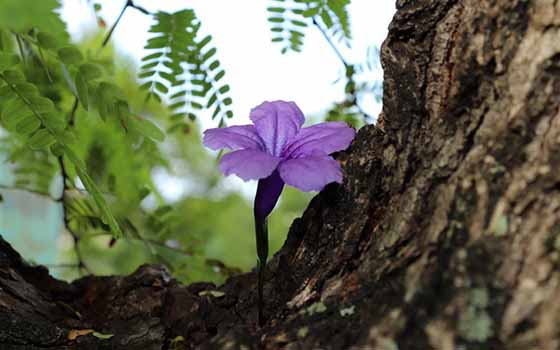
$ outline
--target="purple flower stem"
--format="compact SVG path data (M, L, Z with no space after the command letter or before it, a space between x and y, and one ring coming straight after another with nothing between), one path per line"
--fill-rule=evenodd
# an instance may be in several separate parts
M259 326L263 326L265 320L263 310L264 306L263 297L264 273L269 251L268 250L268 215L270 214L277 202L283 189L284 183L279 174L278 171L274 171L271 175L266 178L259 180L254 205L255 230L256 236L257 260L258 286L258 318Z
M268 222L267 218L263 218L265 219L255 217L256 238L257 250L257 262L258 284L258 318L259 326L264 326L263 301L263 295L264 273L268 255Z

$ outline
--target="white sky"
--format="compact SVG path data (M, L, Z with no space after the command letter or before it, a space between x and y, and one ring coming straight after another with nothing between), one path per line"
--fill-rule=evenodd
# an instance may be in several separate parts
M281 45L272 43L266 9L273 2L264 0L245 0L241 1L223 0L138 0L134 2L152 12L160 10L171 12L187 7L194 9L202 24L202 31L213 35L213 44L218 50L217 55L226 71L225 81L230 85L235 119L227 124L243 124L249 122L248 116L250 109L264 101L281 99L295 101L306 115L317 115L329 108L333 102L344 99L344 89L341 83L333 84L343 73L343 67L337 56L318 30L312 27L307 28L302 53L289 53L284 55L280 53ZM395 11L394 0L353 0L349 8L352 26L352 49L348 50L340 43L336 43L348 62L364 62L368 48L373 45L379 47L387 34L387 27ZM139 65L140 60L145 54L143 48L149 35L148 30L152 22L151 18L134 9L128 9L112 37L114 46L123 54L129 56ZM98 29L95 18L86 0L62 0L62 14L74 39L78 40L85 34ZM165 184L161 190L165 197L172 200L181 196L185 189L185 181L162 174L161 183ZM109 27L113 24L126 0L98 0L102 5L101 15ZM381 107L374 101L373 96L369 96L360 103L369 115L376 117ZM201 119L203 129L217 125L203 115ZM382 71L368 74L367 79L373 81L382 78ZM227 178L231 185L241 185L241 180ZM240 186L251 193L253 186Z
M234 101L233 109L237 122L247 122L249 110L263 101L277 99L294 100L307 115L317 114L328 108L332 102L343 99L343 86L332 83L342 74L342 66L336 55L316 28L311 27L306 30L305 44L302 53L280 54L281 45L270 43L271 36L266 9L272 2L264 0L245 0L241 1L219 0L136 0L135 3L151 11L163 10L171 12L186 7L193 8L201 20L203 32L212 34L214 44L218 49L218 55L226 71L226 80L232 88L231 95ZM387 27L395 10L393 0L353 0L350 6L353 40L353 50L348 50L341 44L337 45L349 62L359 62L365 60L367 48L372 45L380 46L387 33ZM113 36L113 42L117 48L137 62L145 55L143 48L149 36L147 32L152 21L150 17L129 8ZM63 0L63 16L73 37L78 40L83 34L96 29L96 20L85 0ZM126 0L98 0L102 5L101 13L108 26L112 25ZM372 100L361 102L373 116L377 115L380 108ZM381 78L381 71L373 77ZM240 12L240 2L245 4Z

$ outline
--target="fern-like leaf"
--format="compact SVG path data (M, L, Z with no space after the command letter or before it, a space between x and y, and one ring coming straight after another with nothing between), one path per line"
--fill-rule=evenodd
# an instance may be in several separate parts
M86 172L85 166L81 160L68 145L72 138L72 134L66 130L66 121L56 110L53 102L49 99L40 95L38 89L26 79L20 71L11 69L0 70L0 80L3 84L1 95L9 100L2 107L1 115L4 128L19 135L32 150L45 150L56 144L61 151L70 161L74 166L79 177L86 188L90 192L97 204L105 220L115 235L120 236L121 231L104 198L96 185Z
M348 46L351 39L351 33L350 22L348 12L348 6L351 0L270 0L270 5L267 10L269 15L268 21L269 21L272 34L272 41L282 45L281 52L284 53L291 51L300 52L304 43L305 31L311 24L316 23L327 29L325 33L342 42Z
M210 44L213 37L207 36L200 40L197 35L201 24L191 9L173 13L160 12L155 15L156 22L149 31L156 35L149 39L145 47L149 52L142 60L143 64L139 76L146 81L140 87L148 91L147 98L154 98L159 101L167 98L172 114L171 118L172 124L169 131L188 127L184 122L185 117L194 120L198 110L205 108L213 108L213 117L231 117L233 114L230 108L232 100L227 94L231 88L221 81L225 74L216 55L217 49Z

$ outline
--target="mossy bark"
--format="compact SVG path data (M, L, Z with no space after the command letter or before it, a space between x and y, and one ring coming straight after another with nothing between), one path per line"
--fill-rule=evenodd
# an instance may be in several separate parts
M362 127L350 149L338 155L346 176L343 185L330 185L312 201L302 217L293 223L285 245L267 266L265 287L267 324L262 328L257 325L256 276L252 273L233 277L220 287L202 283L179 286L162 267L145 266L129 277L90 277L68 284L50 278L46 269L27 266L6 243L0 243L0 342L3 349L57 348L62 349L402 349L556 349L560 348L560 61L560 0L397 0L397 11L381 51L385 73L383 111L377 126Z

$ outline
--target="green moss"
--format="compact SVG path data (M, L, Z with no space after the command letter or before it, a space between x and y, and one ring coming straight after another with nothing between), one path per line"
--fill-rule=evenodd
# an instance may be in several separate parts
M460 316L458 326L459 331L462 337L469 341L478 342L483 342L492 337L494 333L493 326L493 321L485 309L489 303L489 296L487 290L483 288L476 288L469 293L468 302L469 303L465 312Z
M471 291L470 298L470 302L472 306L480 308L485 308L488 306L489 302L489 298L487 290L483 288L476 288Z
M492 320L486 312L482 311L478 311L470 307L461 317L459 321L459 331L462 337L470 341L483 342L490 338L493 334Z
M305 338L309 332L309 328L307 327L301 327L297 332L298 339L299 338Z
M509 223L508 222L508 217L504 215L500 215L497 219L493 221L491 226L489 229L490 234L497 236L504 236L507 232Z
M309 315L313 315L317 313L321 313L326 311L327 309L326 305L324 303L320 302L317 302L312 304L304 310L303 311L302 309L303 313L307 313Z
M390 339L383 339L379 341L380 348L378 349L389 350L399 350L399 348L397 344L394 340Z

